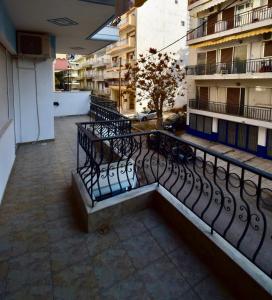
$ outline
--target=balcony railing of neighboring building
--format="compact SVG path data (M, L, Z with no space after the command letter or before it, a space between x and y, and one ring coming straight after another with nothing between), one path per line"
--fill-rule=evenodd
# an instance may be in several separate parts
M268 277L272 279L272 220L271 216L272 182L272 175L204 147L183 140L163 131L153 131L137 133L131 133L131 125L128 120L118 113L101 106L95 105L90 107L92 116L96 122L78 124L78 139L77 172L83 183L90 197L89 205L93 207L97 202L106 201L113 196L154 184L172 195L181 206L186 208L209 227L211 234L216 233L265 273Z
M125 18L123 20L122 18L118 25L118 28L121 29L123 29L121 28L128 25L135 26L135 13L133 13L129 15Z
M93 61L93 65L94 67L103 66L108 66L106 65L110 64L111 60L108 58L98 58Z
M85 74L86 78L94 78L95 74L93 71L87 71Z
M113 81L108 81L109 86L119 86L119 80L111 80ZM121 86L125 86L128 85L128 82L124 80L121 80Z
M200 75L223 74L232 74L255 73L261 73L272 72L272 58L259 58L261 59L240 60L236 60L229 63L224 63L220 62L215 64L200 64L186 67L186 75Z
M265 121L271 122L272 120L272 107L257 106L243 105L238 105L219 102L205 101L197 100L193 99L195 100L189 100L189 106L191 109L195 109L213 112L217 113L233 115L247 118Z
M231 29L241 27L253 23L259 22L265 20L272 19L272 7L265 6L261 6L253 9L249 11L235 15L231 18L226 19L215 22L205 22L203 26L195 30L191 31L189 30L187 34L187 40L190 40L202 37L216 33L226 31Z

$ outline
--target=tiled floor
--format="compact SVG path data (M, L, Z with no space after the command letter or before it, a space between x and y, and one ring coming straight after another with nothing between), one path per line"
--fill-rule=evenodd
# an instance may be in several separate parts
M0 211L0 299L157 299L208 299L231 299L229 293L213 275L209 269L165 222L161 217L151 210L146 210L122 219L105 233L95 233L87 234L81 231L76 222L71 203L70 172L75 167L76 155L76 121L85 121L86 117L56 119L56 141L42 144L24 145L19 147L15 164Z

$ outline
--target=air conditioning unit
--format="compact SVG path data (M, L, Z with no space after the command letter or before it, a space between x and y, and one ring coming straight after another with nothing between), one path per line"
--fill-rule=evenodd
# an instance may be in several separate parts
M18 56L28 58L44 59L52 57L52 53L49 34L45 34L26 32L17 32L17 52Z
M263 40L268 41L266 40L271 40L272 36L272 33L270 32L266 32L268 33L264 33L263 36Z

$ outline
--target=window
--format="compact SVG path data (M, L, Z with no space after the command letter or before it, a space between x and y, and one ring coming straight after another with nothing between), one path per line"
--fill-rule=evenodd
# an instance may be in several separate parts
M181 21L181 26L185 27L183 26L185 26L185 21Z
M264 45L264 57L272 56L272 40L265 42Z

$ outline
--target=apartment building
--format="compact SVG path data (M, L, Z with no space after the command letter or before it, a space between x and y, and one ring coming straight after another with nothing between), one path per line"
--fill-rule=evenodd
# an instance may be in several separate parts
M104 48L100 50L89 55L78 56L73 60L73 64L72 68L75 76L76 74L77 89L82 90L90 90L93 94L101 96L109 96L109 89L107 88L107 84L104 77L105 70L110 61L109 57L106 53L106 49Z
M126 83L124 79L125 69L125 65L129 63L133 64L140 54L146 54L150 48L161 49L186 34L187 18L187 2L179 0L149 0L140 7L131 9L125 14L121 16L118 26L119 32L119 41L107 47L107 54L112 58L105 74L109 86L111 99L117 102L120 109L123 113L128 113L142 110L145 104L140 105L137 98L137 93L127 94L122 93L126 88ZM165 51L176 53L177 58L186 61L186 40L181 40L181 42L175 44ZM181 106L186 103L186 96L182 97L177 97L176 105Z
M187 38L187 43L189 47L189 64L187 72L189 108L188 112L188 131L192 134L229 145L255 154L262 157L272 158L272 26L272 0L223 1L189 0L188 7L190 18L190 28Z

